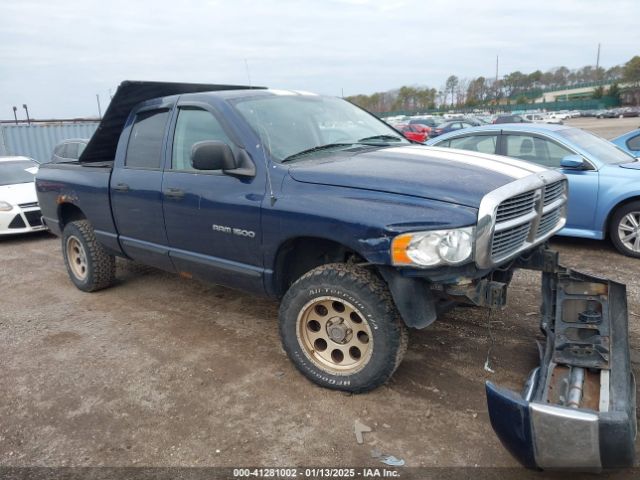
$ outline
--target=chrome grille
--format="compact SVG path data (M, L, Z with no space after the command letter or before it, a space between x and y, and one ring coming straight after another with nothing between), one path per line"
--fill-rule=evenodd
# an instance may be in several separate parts
M556 226L560 219L561 215L561 209L557 209L546 213L542 215L538 228L537 233L537 237L541 237L545 235L551 231Z
M546 185L544 189L544 204L545 206L550 204L559 198L564 193L565 189L565 182L566 181L562 180Z
M490 257L494 263L511 257L532 245L537 244L554 231L563 218L563 203L557 201L563 199L566 192L566 184L565 180L559 180L529 191L515 195L502 201L497 207L493 234L490 246Z
M496 259L507 256L521 248L528 237L530 232L531 223L526 223L509 229L501 231L495 233L493 237L491 249L491 256Z
M476 240L474 250L475 262L478 267L488 269L504 263L542 243L566 224L566 178L555 170L544 170L524 177L504 185L488 193L482 198L478 211L478 219L476 227Z
M535 191L527 192L517 195L502 202L497 209L496 218L496 222L499 223L507 221L524 215L534 210L535 208Z
M30 203L25 203L17 205L21 208L27 208L38 207L38 202L28 202Z

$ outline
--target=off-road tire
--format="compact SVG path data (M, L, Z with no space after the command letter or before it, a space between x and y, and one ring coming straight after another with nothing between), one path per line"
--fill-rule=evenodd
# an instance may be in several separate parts
M407 330L396 308L389 290L384 281L372 271L351 264L335 263L318 267L310 271L297 280L289 289L285 295L280 306L279 317L280 334L284 349L295 366L309 379L319 385L327 388L357 393L373 390L383 384L390 378L401 362L408 346L408 335ZM318 361L313 360L299 332L303 324L299 322L305 310L316 299L320 299L337 298L354 307L360 312L372 336L368 361L356 371L335 372L330 368L319 366Z
M612 242L618 251L623 254L631 257L640 258L640 251L635 251L627 246L623 241L620 235L619 229L621 222L623 222L626 216L633 213L640 213L640 201L633 201L617 209L611 218L609 232Z
M71 280L75 285L79 289L86 292L91 292L106 288L112 285L115 278L115 257L109 254L97 240L94 233L93 229L87 220L79 220L68 223L64 228L62 238L62 247L63 255L68 274ZM83 251L86 262L85 275L80 275L74 273L74 269L71 265L67 245L71 238L72 243L77 240Z

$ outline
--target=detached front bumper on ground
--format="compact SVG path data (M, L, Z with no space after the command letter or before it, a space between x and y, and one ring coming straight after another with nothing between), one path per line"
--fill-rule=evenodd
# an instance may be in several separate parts
M634 465L635 441L637 428L635 382L630 366L627 317L626 289L624 285L573 271L558 265L557 253L547 250L540 250L530 258L520 261L520 267L542 271L542 308L541 328L547 343L541 347L541 365L532 372L521 394L497 387L490 382L486 384L487 400L491 423L502 443L525 467L547 469L561 468L598 471L604 469L628 467Z

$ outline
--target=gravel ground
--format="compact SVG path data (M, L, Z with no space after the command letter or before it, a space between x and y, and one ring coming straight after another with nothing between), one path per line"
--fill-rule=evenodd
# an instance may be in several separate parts
M118 285L92 295L78 291L69 281L62 262L59 240L46 234L0 239L0 291L4 292L0 312L0 386L0 466L220 466L261 465L382 466L370 453L373 449L403 458L408 466L518 466L495 437L488 421L484 390L485 379L518 390L530 370L538 364L536 347L539 277L531 272L518 272L511 289L508 308L491 316L494 344L491 354L492 374L483 368L490 344L487 310L464 308L450 313L425 330L412 332L408 354L390 383L369 394L353 396L318 388L300 376L282 352L277 333L277 303L221 287L202 284L124 261L118 263ZM553 242L565 264L628 284L633 368L638 369L640 340L640 261L618 255L608 242L563 239ZM582 119L569 122L589 126L606 137L622 133L638 123L638 119L608 120ZM356 418L372 428L361 446L356 443L353 431Z

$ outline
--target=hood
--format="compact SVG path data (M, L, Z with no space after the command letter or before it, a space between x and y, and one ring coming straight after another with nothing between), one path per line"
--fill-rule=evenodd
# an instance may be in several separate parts
M13 205L28 203L37 202L37 196L34 182L27 183L0 186L0 200L8 202Z
M289 174L295 181L311 183L347 187L401 194L442 201L477 208L482 198L491 191L515 180L545 170L533 164L504 157L454 149L422 146L403 146L386 148L345 156L344 153L320 160L292 165L289 170Z

